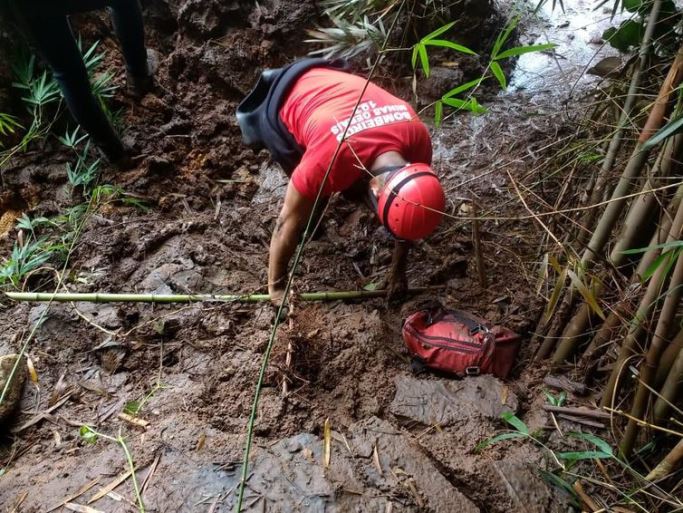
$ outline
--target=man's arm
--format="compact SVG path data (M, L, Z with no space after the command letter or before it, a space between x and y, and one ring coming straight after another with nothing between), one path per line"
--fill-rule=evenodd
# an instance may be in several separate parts
M283 206L277 220L271 239L269 258L268 285L269 293L273 302L279 303L282 299L287 278L287 271L289 263L312 211L314 202L302 196L290 182L287 189Z

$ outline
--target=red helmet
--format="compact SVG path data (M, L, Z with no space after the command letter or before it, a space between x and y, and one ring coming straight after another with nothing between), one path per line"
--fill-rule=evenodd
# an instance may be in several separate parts
M439 180L429 165L418 163L408 165L390 173L377 197L377 211L380 221L393 236L399 239L410 240L416 240L424 238L434 231L440 222L445 205L445 196Z

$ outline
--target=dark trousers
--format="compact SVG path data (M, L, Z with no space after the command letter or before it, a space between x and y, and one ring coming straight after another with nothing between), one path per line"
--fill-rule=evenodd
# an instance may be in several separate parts
M68 19L68 15L108 7L111 13L115 32L120 42L129 75L143 77L148 75L147 55L144 40L143 20L138 0L17 0L12 3L24 29L41 55L52 69L70 111L75 119L84 130L88 132L95 143L102 147L109 156L115 158L124 151L120 141L91 90L86 70Z

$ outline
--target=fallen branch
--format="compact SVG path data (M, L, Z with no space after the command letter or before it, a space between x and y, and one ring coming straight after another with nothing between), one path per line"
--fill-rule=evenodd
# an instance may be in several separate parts
M41 302L51 301L56 302L89 302L100 303L123 302L150 303L183 303L216 302L253 303L270 301L270 294L262 294L224 295L208 294L178 295L170 294L137 294L115 293L66 293L8 292L4 294L9 298L16 301ZM360 290L358 291L327 291L302 293L296 297L301 301L327 301L365 299L383 297L387 296L387 290ZM417 294L441 289L443 287L425 287L419 288L407 289L406 294Z
M595 410L583 408L571 407L563 407L548 405L543 405L543 409L550 412L565 414L572 416L576 416L593 418L600 419L609 419L612 417L609 413L599 410Z

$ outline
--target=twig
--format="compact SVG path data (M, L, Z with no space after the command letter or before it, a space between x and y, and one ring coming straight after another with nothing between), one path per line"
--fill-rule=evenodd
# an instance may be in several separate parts
M608 413L598 410L592 410L584 408L570 407L564 407L548 405L543 405L543 409L550 412L566 414L576 416L593 418L600 419L610 419L611 417Z
M479 224L479 220L477 219L478 209L475 202L471 201L474 218L472 222L472 232L476 263L477 271L481 288L486 288L487 284L482 253Z

